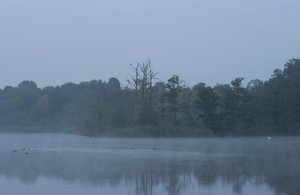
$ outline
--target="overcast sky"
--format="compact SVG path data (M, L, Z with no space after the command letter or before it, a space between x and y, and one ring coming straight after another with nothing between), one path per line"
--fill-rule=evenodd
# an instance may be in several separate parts
M201 81L213 85L217 83L227 83L235 77L244 77L248 80L256 78L264 80L268 79L274 69L282 67L288 59L300 57L300 0L295 0L0 0L0 88L9 85L15 86L23 80L35 80L40 87L51 85L58 85L68 82L77 82L98 79L106 80L113 76L118 78L124 84L131 71L129 64L152 58L153 66L160 79L167 80L172 74L177 74L191 86Z

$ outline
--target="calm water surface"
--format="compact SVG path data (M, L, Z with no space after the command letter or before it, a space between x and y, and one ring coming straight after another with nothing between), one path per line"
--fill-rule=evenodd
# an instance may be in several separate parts
M112 195L126 194L141 195L189 195L193 194L208 195L220 194L225 195L279 195L283 194L290 195L300 194L300 137L273 138L269 141L266 137L256 138L211 138L189 139L121 139L91 138L72 135L48 134L0 134L0 194L11 195L41 195L69 195L97 195L101 194Z

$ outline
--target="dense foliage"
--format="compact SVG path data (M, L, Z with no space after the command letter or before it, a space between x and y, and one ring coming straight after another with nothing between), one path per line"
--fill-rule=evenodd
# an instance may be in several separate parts
M244 87L242 78L236 78L229 84L210 86L200 83L192 87L187 86L176 74L165 82L157 82L156 75L151 68L151 61L133 66L133 73L129 80L127 87L121 87L120 82L115 78L110 78L108 82L97 80L77 84L67 83L61 86L40 88L32 81L24 81L16 87L8 86L0 90L0 127L2 131L45 131L49 132L62 131L74 132L89 135L126 136L188 136L211 135L265 135L269 134L288 135L300 133L300 59L292 59L285 65L283 70L276 69L270 79L266 81L252 80Z

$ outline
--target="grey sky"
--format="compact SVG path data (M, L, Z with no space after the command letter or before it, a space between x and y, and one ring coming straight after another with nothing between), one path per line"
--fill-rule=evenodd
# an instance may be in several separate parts
M299 49L300 41L300 0L164 0L25 0L0 0L0 87L8 85L16 85L23 80L35 80L39 86L55 85L67 82L77 82L98 79L106 80L112 76L118 77L123 84L130 73L130 64L151 58L159 78L165 80L173 74L179 74L190 86L200 81L213 85L217 83L227 83L234 78L240 76L250 79L258 78L263 80L267 79L275 68L281 68L288 59L300 57Z

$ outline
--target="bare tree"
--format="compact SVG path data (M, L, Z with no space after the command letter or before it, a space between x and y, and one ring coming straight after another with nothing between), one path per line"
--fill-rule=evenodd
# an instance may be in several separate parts
M137 62L135 66L131 64L131 66L133 70L133 75L130 75L130 79L127 80L129 84L130 87L134 89L135 93L135 112L136 114L135 119L142 123L143 124L149 125L152 121L154 109L153 92L153 84L157 74L152 70L151 64L151 60L149 59L145 62L141 63Z

